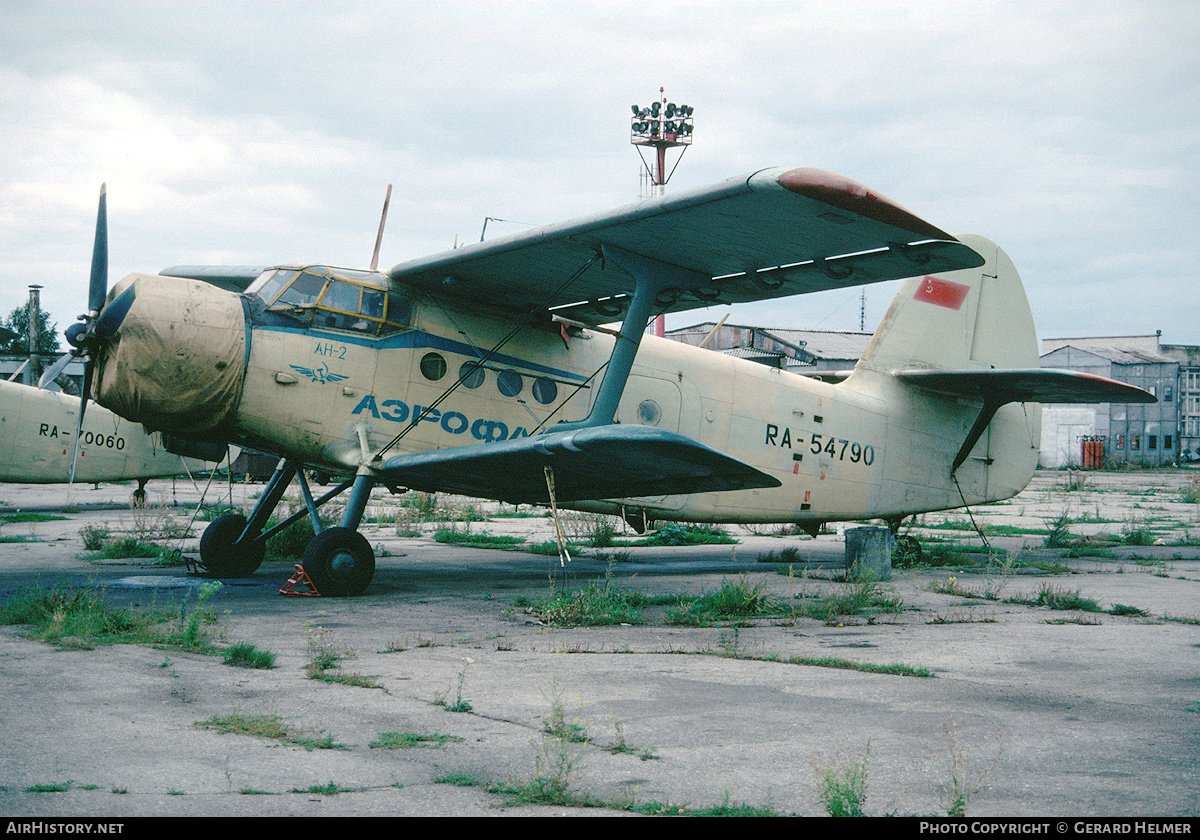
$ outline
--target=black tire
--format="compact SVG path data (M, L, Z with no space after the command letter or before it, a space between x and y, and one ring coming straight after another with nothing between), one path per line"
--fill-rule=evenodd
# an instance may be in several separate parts
M328 596L354 596L362 594L371 582L375 568L374 552L367 540L354 529L342 527L330 527L315 537L308 545L305 551L302 565L319 593Z
M265 543L237 543L247 523L246 517L240 514L227 514L213 521L202 534L199 545L200 563L211 577L250 577L260 567L265 555Z

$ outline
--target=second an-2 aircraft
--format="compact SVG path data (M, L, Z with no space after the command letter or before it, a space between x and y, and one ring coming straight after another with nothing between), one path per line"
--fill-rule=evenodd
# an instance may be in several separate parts
M200 563L214 576L249 576L262 563L268 518L295 476L316 530L302 564L322 594L362 594L374 576L374 551L356 529L375 485L621 514L628 519L747 523L795 522L814 532L825 522L877 518L897 523L907 515L1009 498L1024 489L1038 463L1041 403L1154 401L1146 391L1081 373L1040 369L1032 316L1017 271L1001 248L980 236L954 237L850 179L809 168L774 168L707 187L403 263L385 272L300 264L253 268L186 266L128 276L106 293L106 210L102 195L87 316L67 336L88 362L89 391L100 404L149 428L204 441L235 443L280 455L280 464L249 516L233 514L212 522L200 541ZM643 334L649 318L661 313L792 295L908 277L858 364L843 382L826 382ZM340 486L314 500L302 475L305 467L344 477ZM320 529L317 506L348 492L338 526Z

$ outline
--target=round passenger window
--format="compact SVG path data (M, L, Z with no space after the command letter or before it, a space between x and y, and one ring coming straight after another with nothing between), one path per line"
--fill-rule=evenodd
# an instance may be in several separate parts
M514 371L510 370L506 370L498 373L497 385L500 392L507 397L513 397L517 395L521 392L523 385L522 377Z
M539 378L532 384L532 392L535 399L540 403L546 405L553 403L557 396L557 384L552 380L544 378Z
M460 366L459 378L463 386L470 389L475 389L480 387L483 383L485 379L485 372L478 362L469 361Z
M445 359L440 354L433 352L429 352L423 357L420 363L420 368L423 376L427 379L434 381L440 380L447 373L447 364Z

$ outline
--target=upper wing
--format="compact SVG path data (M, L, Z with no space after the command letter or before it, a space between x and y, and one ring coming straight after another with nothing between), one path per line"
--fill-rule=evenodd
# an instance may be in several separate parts
M681 311L698 307L765 299L983 265L983 258L950 235L853 181L815 169L775 168L694 191L647 200L609 212L461 248L397 265L389 272L392 280L425 290L522 310L552 310L594 324L618 319L634 283L623 271L594 258L605 244L679 268L696 282L663 291L657 302L661 311Z
M628 498L780 486L778 480L750 466L684 436L646 426L609 425L568 432L552 432L514 440L421 452L395 457L383 464L379 471L383 481L395 481L413 489L457 493L518 503L549 502L545 466L554 468L555 499L563 501Z
M163 269L157 273L162 276L170 276L200 280L236 293L241 293L266 270L266 266L242 266L182 265Z

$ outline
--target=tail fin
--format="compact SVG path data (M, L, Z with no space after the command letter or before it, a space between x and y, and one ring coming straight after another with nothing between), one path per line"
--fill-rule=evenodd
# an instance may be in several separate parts
M1002 404L993 399L992 379L1004 371L1037 369L1040 363L1031 311L1021 281L1011 260L997 245L979 236L963 236L958 238L986 259L981 267L910 278L904 283L847 383L895 382L907 393L903 411L889 419L889 448L906 453L902 459L889 459L889 476L904 493L903 511L930 510L1008 498L1026 487L1036 466L1040 437L1040 405ZM926 382L922 377L942 377L936 382ZM966 380L983 378L983 384Z
M1153 395L1123 383L1075 372L1041 369L1030 306L1014 265L1001 248L980 236L963 236L958 239L985 258L984 266L906 280L846 385L872 390L891 388L899 408L888 416L888 450L904 453L900 458L889 458L884 483L901 512L932 510L1012 497L1026 486L1036 467L1040 442L1041 403L1154 402Z
M923 368L936 370L1010 368L1036 368L1039 364L1038 346L1031 311L1019 275L1007 254L994 243L980 236L964 235L957 238L986 259L982 267L911 278L901 288L857 366L884 372Z

